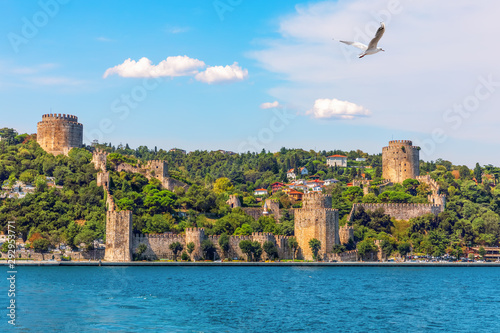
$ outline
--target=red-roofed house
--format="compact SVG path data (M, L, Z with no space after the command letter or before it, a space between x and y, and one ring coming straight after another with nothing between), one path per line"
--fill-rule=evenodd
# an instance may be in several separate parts
M257 196L261 196L266 195L268 194L267 189L257 189L254 191L254 195Z
M287 178L290 179L295 179L297 175L296 176L295 171L292 167L292 169L288 170L287 174ZM304 167L301 167L299 170L300 176L303 176L308 174L308 170Z
M272 184L271 183L272 191L273 194L281 190L284 186L284 184L280 182L276 182Z
M347 167L347 156L341 155L334 155L327 157L327 165L330 166L334 166Z
M301 201L303 196L303 193L295 190L291 190L288 194L293 200L297 201Z

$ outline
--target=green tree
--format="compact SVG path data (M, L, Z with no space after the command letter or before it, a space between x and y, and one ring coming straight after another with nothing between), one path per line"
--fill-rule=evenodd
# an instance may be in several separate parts
M365 239L358 243L357 246L358 253L362 259L365 255L377 251L377 248L374 243L372 239Z
M383 241L382 239L381 246L382 252L384 253L386 257L389 257L394 250L395 248L395 244L388 239L384 239Z
M404 242L398 245L398 251L400 254L404 259L406 262L406 257L409 252L410 254L411 248L411 244L407 242Z
M309 241L309 246L313 254L313 258L314 260L318 260L318 254L321 247L321 243L318 239L314 238L310 240Z
M190 260L190 256L184 251L183 251L181 256L181 260L185 261L189 261Z
M222 178L217 179L214 184L214 192L219 195L220 194L227 192L229 192L234 188L232 184L230 179L226 177L222 177Z
M252 257L253 249L252 242L249 240L242 240L241 242L240 240L239 246L243 253L245 253L247 256L247 261L252 261Z
M147 249L147 245L143 243L142 243L137 247L136 251L138 260L139 259L140 260L143 254Z
M339 254L345 251L346 250L344 245L340 244L335 244L334 246L333 244L332 251L334 253Z
M195 246L194 242L190 242L185 246L187 246L187 250L190 256L191 256L193 251L194 251L195 247Z
M484 247L481 246L478 251L478 254L482 257L480 258L484 260L486 252L487 253Z
M230 248L230 240L229 236L225 233L224 233L219 237L219 241L218 242L221 249L223 253L224 257L227 257L228 252Z
M178 252L182 251L183 249L183 247L181 243L179 242L174 242L169 245L169 249L173 252L175 262L177 260L177 256Z
M256 261L259 261L263 251L261 245L258 241L253 241L252 244L252 250L253 256Z
M482 169L478 162L476 164L474 170L474 176L476 180L477 183L482 183Z
M278 257L278 251L274 243L270 241L265 241L262 247L264 251L267 255L267 257L271 260Z
M244 223L241 227L239 227L235 230L234 235L241 236L247 235L251 235L253 232L253 231L252 227L248 224Z
M83 230L76 236L74 240L77 245L84 244L86 244L85 245L84 249L88 251L93 249L94 247L94 242L98 237L97 233L95 231L88 228L83 228Z
M36 239L32 244L34 251L37 252L41 253L43 252L47 252L50 245L50 241L46 239L40 238L42 239Z
M207 260L212 260L215 258L216 248L212 241L208 239L205 239L201 244L201 249L204 254L204 259Z
M9 247L8 249L9 242L4 242L1 247L0 250L0 252L4 253L8 253L8 251Z
M295 237L290 237L288 240L288 245L290 249L292 252L292 259L295 260L297 249L298 251L299 245Z

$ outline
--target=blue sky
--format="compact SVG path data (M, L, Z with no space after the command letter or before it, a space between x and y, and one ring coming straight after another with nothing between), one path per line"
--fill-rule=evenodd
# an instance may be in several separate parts
M422 147L421 158L425 160L447 159L457 164L499 164L499 134L500 73L497 60L500 3L492 1L369 0L300 2L296 1L98 1L42 0L38 1L1 1L0 24L0 95L2 103L1 126L13 127L22 132L36 133L36 124L46 112L75 114L84 125L86 144L94 139L115 144L145 145L149 147L243 151L264 149L274 151L282 147L323 150L340 149L359 149L377 154L390 139L410 139ZM358 49L336 42L331 38L369 42L381 20L386 23L386 32L378 45L387 51L358 60Z

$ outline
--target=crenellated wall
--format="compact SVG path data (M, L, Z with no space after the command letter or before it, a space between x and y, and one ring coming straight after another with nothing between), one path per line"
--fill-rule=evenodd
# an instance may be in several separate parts
M352 221L353 212L362 207L367 211L373 211L382 208L385 214L389 215L394 218L400 220L407 220L427 214L432 214L437 215L443 211L444 211L444 207L442 205L428 204L400 203L358 203L354 204L350 214L348 218L349 221Z
M191 255L192 260L200 260L204 257L201 251L201 243L207 239L213 242L216 249L216 258L246 259L246 255L240 249L239 245L242 240L258 241L262 245L267 241L271 241L277 246L279 259L292 259L292 253L288 246L288 236L284 236L274 235L270 233L253 233L249 236L229 236L229 242L230 246L227 255L224 255L219 245L219 235L205 235L204 228L187 228L185 234L175 234L171 233L144 235L145 234L137 234L132 237L132 251L134 254L141 243L147 245L147 250L142 254L142 258L150 260L169 259L175 258L169 247L173 242L178 242L183 246L183 251L187 251L187 245L191 242L195 243L195 248ZM262 259L266 259L266 255L263 251ZM180 258L180 252L177 257Z

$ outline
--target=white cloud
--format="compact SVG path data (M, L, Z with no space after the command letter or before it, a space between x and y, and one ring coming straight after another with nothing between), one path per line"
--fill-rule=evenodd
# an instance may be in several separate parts
M85 81L81 80L79 80L67 77L55 76L45 76L43 77L31 77L26 79L26 81L33 83L37 85L46 86L77 86L81 85L85 83Z
M500 1L486 1L456 0L451 7L447 1L422 0L418 1L390 0L340 0L315 2L298 6L292 14L277 18L279 37L255 42L260 46L247 54L260 66L284 79L284 84L278 83L268 91L271 96L289 105L295 105L304 110L310 109L311 102L323 96L331 96L333 91L336 97L348 101L354 100L361 105L369 105L373 115L370 119L358 119L364 125L378 128L424 134L428 137L437 129L443 131L448 137L464 139L475 137L488 142L498 138L496 131L484 131L485 126L500 127L500 115L497 111L500 104L500 88L486 100L481 100L479 107L473 116L462 117L460 129L445 118L446 111L461 103L470 95L474 95L479 77L493 76L493 82L500 82L500 70L496 55L500 50L500 44L493 42L500 27L497 13L500 12ZM354 40L367 43L382 20L386 23L386 31L379 44L386 52L358 59L359 49L338 43L337 39Z
M198 68L205 68L205 62L185 56L171 56L162 61L157 65L153 65L151 60L145 57L136 62L135 60L127 59L121 64L106 70L103 76L104 79L110 75L116 74L122 77L131 77L135 78L150 77L168 77L189 76L198 73Z
M96 40L102 42L110 42L115 41L111 39L106 37L100 36L101 37L97 37Z
M275 102L270 102L262 103L260 106L261 109L281 108L282 107L279 103L278 101L273 101Z
M339 99L317 99L314 104L313 108L305 113L310 115L314 118L321 119L353 119L356 117L365 117L371 115L370 111L364 107L351 102L338 100Z
M212 66L208 67L205 71L199 73L195 75L196 80L206 83L210 84L215 83L219 83L239 81L246 79L248 75L248 70L239 67L237 61L230 66L229 65L223 66Z
M15 74L25 75L36 74L41 72L45 72L56 68L58 67L58 64L52 63L46 63L44 64L37 65L30 67L22 67L14 68L10 71Z
M176 34L183 33L187 32L191 30L190 27L184 27L175 26L171 27L167 27L166 32L172 34Z

